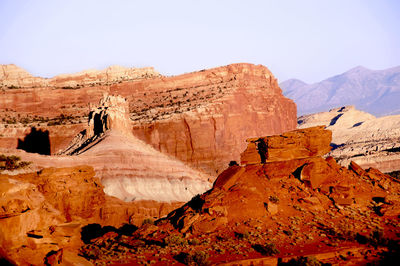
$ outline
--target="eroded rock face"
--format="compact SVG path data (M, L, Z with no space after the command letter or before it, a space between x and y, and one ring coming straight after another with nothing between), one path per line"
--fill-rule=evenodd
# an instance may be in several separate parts
M167 218L156 221L155 225L143 226L130 236L122 238L119 234L107 234L94 240L94 244L82 246L82 255L88 258L95 252L100 255L91 262L104 263L114 259L121 263L138 263L144 255L139 250L150 242L156 244L152 247L155 255L149 255L151 259L164 264L172 264L178 262L189 263L181 258L198 259L202 251L207 250L212 242L213 252L209 252L208 262L215 264L228 260L236 261L236 264L251 264L262 255L276 258L258 263L277 263L278 257L283 257L287 261L294 256L318 256L324 263L343 264L343 255L352 262L362 264L376 259L380 255L365 256L375 250L385 250L384 243L388 243L388 238L399 241L398 216L400 212L400 202L398 198L400 190L400 182L371 168L365 171L354 163L348 168L342 167L331 157L323 158L332 135L319 127L289 132L292 136L285 144L288 150L299 150L316 147L296 158L281 156L281 160L247 164L241 166L233 164L218 177L211 190L195 197L182 207L170 213ZM123 248L128 243L137 251L122 259L123 250L111 256L102 250L104 245ZM315 140L316 146L310 145L310 136L317 136ZM175 254L177 249L182 253L172 258L170 254ZM370 243L375 246L367 252ZM345 245L347 251L338 255L343 249ZM379 228L370 225L379 223Z
M382 202L388 203L380 208L384 209L398 210L398 199L389 203L383 199L393 198L400 189L399 183L375 169L369 169L365 171L353 162L348 169L341 166L331 157L324 159L322 156L329 152L331 133L323 127L313 127L289 132L279 136L267 137L268 143L275 143L274 140L284 137L285 141L279 144L281 149L294 152L262 164L258 161L241 160L247 164L243 166L232 166L227 169L217 178L212 189L169 215L169 220L177 228L181 230L202 233L209 230L213 231L245 221L254 219L266 224L271 222L271 217L279 215L280 218L294 215L293 204L298 204L297 210L326 211L332 204L340 209L344 206L356 206L360 210L367 210L375 198L383 198ZM254 147L246 150L246 158L260 157L257 151ZM305 152L295 153L300 150ZM271 144L271 150L275 147ZM297 157L292 155L297 153ZM308 215L302 211L303 215ZM390 212L390 216L395 213Z
M131 125L129 118L129 108L125 98L118 96L114 96L104 95L97 106L92 108L89 114L88 123L87 127L82 131L73 139L68 147L63 151L59 152L59 154L74 155L82 152L95 141L100 138L108 131L112 130L121 134L129 136L132 136Z
M261 157L265 155L266 162L281 161L285 161L295 159L299 159L318 156L322 156L328 153L331 149L330 145L332 137L331 138L332 133L323 126L316 126L318 127L308 128L287 132L281 135L277 135L266 137L246 139L248 144L247 148L241 155L241 164L257 164L261 162Z
M235 64L227 66L171 77L162 77L154 75L148 75L141 79L127 80L111 84L98 83L87 85L72 75L70 80L76 80L79 85L74 89L63 89L59 86L28 89L5 89L0 100L0 117L8 121L16 119L16 124L7 124L7 128L0 128L0 132L7 131L7 141L1 137L0 141L8 146L13 137L22 139L21 133L30 130L19 124L23 117L31 121L35 119L50 119L49 122L40 122L40 127L49 130L51 139L53 135L51 128L47 127L48 123L58 122L61 131L65 126L63 134L71 140L77 132L71 131L70 123L77 123L83 127L89 104L96 104L105 93L120 95L128 100L134 135L160 151L169 154L194 167L212 175L223 170L231 160L239 161L239 154L246 147L242 140L252 137L276 134L296 128L296 107L293 102L283 96L275 78L265 66L248 64ZM66 148L66 142L52 142L51 152L53 153ZM61 112L67 119L58 119Z
M57 249L68 245L76 248L80 243L80 234L79 229L82 224L72 222L84 218L92 218L99 221L98 213L100 206L105 203L106 197L102 191L101 183L94 178L93 168L81 167L73 169L47 169L38 173L12 176L0 175L2 194L1 203L2 209L6 208L9 215L3 216L0 220L0 244L5 250L8 256L19 264L27 263L42 264L44 256L53 249ZM10 207L10 202L14 203Z
M237 64L184 75L163 80L164 91L160 96L172 100L171 104L167 103L154 114L150 111L132 113L133 120L138 119L134 126L134 134L160 151L170 154L209 174L220 173L231 160L239 161L239 154L246 147L242 140L251 137L274 134L293 129L293 116L296 112L295 103L283 97L275 79L271 72L266 67L247 64Z
M65 263L85 265L86 261L77 255L79 246L83 244L81 240L81 228L91 223L96 223L118 227L125 223L141 224L144 217L161 217L177 206L152 202L126 203L116 198L108 196L103 192L103 186L96 176L92 167L81 166L72 168L48 168L36 173L8 176L10 175L0 175L0 192L2 196L0 200L0 246L4 252L6 257L19 264L30 264L39 265L43 264L46 255L49 261L53 254L59 254L56 258L61 260Z
M4 88L8 88L12 89L22 87L27 87L40 86L45 84L44 79L39 77L34 77L28 72L16 66L16 65L11 64L9 65L0 65L0 87Z
M116 96L104 96L104 98L100 101L99 106L92 110L89 114L89 130L93 130L93 132L89 131L88 135L90 136L99 135L111 129L115 131L119 131L126 134L131 134L131 125L129 119L129 108L128 104L124 98Z
M358 110L351 106L347 106L320 113L299 117L298 122L300 128L304 128L317 125L325 125L327 129L332 130L332 136L333 148L330 155L336 158L341 165L348 165L352 160L364 168L372 167L377 168L383 172L388 172L400 170L400 116L398 115L377 118L370 114Z
M104 186L104 190L107 194L127 201L148 200L160 202L185 202L195 195L203 192L210 188L209 176L192 169L183 163L175 159L161 153L134 137L131 131L127 103L124 98L117 96L105 96L100 102L98 107L93 108L89 115L88 127L75 137L67 149L59 154L78 155L76 161L94 166L97 175Z

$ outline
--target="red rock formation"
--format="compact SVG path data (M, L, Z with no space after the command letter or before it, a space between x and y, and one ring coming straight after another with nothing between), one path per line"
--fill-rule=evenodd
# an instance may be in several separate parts
M195 170L176 159L161 153L133 136L128 115L128 105L124 98L117 96L105 96L100 102L99 106L92 109L89 115L88 127L76 136L66 150L59 154L78 155L64 158L66 164L71 159L77 162L92 165L96 171L96 175L100 178L106 193L126 201L149 200L161 202L185 202L197 194L205 191L210 188L209 176ZM56 160L48 160L52 162L56 165Z
M0 248L4 251L3 255L20 264L30 263L36 265L43 264L45 255L47 261L54 260L62 260L66 263L75 264L85 262L77 256L79 246L82 245L80 231L82 227L90 223L98 223L102 225L120 226L125 223L133 223L140 225L145 217L160 218L178 205L164 203L144 202L126 203L116 198L105 195L99 179L94 176L93 168L85 166L71 168L48 168L36 173L8 176L10 175L0 175L0 228ZM65 249L63 252L51 252Z
M0 87L13 89L22 87L26 87L41 86L45 85L45 79L38 77L34 77L28 72L12 64L8 65L0 65Z
M290 153L287 160L282 156L279 160L258 164L253 163L243 166L233 165L220 174L211 190L194 198L182 207L170 213L167 218L157 221L155 225L142 227L137 232L121 241L118 234L108 234L95 240L95 244L82 247L82 255L88 258L94 252L99 252L99 256L91 262L102 263L115 259L122 263L137 263L143 258L166 264L177 263L171 256L182 263L182 258L200 259L194 255L204 250L208 256L208 263L217 264L223 261L239 261L238 264L250 264L262 256L276 257L267 261L277 263L277 257L287 261L297 256L318 256L322 261L337 264L343 263L344 257L350 262L360 264L375 260L386 247L388 240L399 241L398 215L400 214L400 202L398 198L400 191L400 183L374 169L365 171L353 163L349 169L342 167L331 157L325 159L321 156L329 151L328 144L332 134L318 127L282 134L288 136L286 147L281 144L280 148L293 151L299 158L294 158ZM138 249L120 252L126 256L121 259L120 254L110 255L100 250L105 245L123 247L128 243ZM143 251L139 248L144 246L143 241L155 243L150 251ZM311 151L297 153L309 147ZM279 138L271 135L270 139ZM371 248L367 243L375 246Z
M294 119L296 115L296 108L293 102L283 97L275 79L266 67L247 64L238 64L225 67L212 69L171 78L164 78L163 86L168 93L163 94L173 98L178 97L180 108L176 108L171 116L147 122L141 119L134 126L135 135L149 143L159 150L173 155L182 160L210 174L224 170L230 160L239 160L239 154L245 147L242 140L253 136L275 134L295 128ZM189 95L189 103L185 102L185 95Z
M300 129L284 133L285 134L266 137L247 139L248 145L246 150L241 155L241 164L256 164L260 163L261 157L260 151L258 147L258 142L263 141L266 146L264 153L266 157L266 162L283 161L312 157L317 156L322 156L329 152L331 148L330 145L332 138L332 132L328 130L324 130L324 125L312 128Z
M331 132L321 127L313 127L284 133L280 136L272 136L264 138L271 151L271 159L264 164L260 164L260 160L252 160L260 155L254 146L255 139L248 140L248 147L242 156L242 162L246 162L247 166L233 166L224 171L216 180L212 190L200 196L204 205L200 205L198 210L189 203L181 209L170 215L170 220L178 227L185 231L190 229L194 231L213 231L223 226L248 219L267 220L269 216L265 216L265 207L271 215L278 214L282 216L291 215L285 203L277 204L269 196L280 197L280 202L284 199L291 200L295 199L304 203L321 205L326 209L332 202L337 205L356 205L362 208L366 208L374 197L385 197L396 194L400 186L394 179L374 169L364 171L353 162L348 169L339 166L331 156L325 159L321 157L330 151ZM291 187L293 191L288 194L287 189ZM224 210L214 212L213 209ZM204 213L204 215L197 215L197 213ZM188 215L182 215L183 211Z
M214 174L224 169L230 160L239 160L239 153L246 147L242 140L253 136L276 134L296 128L296 107L294 103L283 96L276 80L268 69L260 65L240 64L226 66L172 77L155 77L155 75L143 75L144 78L111 84L100 81L89 86L77 79L79 89L61 89L57 83L52 87L47 87L3 90L0 99L0 117L8 121L12 115L18 122L23 118L33 119L34 115L54 119L62 113L66 117L73 117L62 121L64 123L81 123L83 118L87 113L89 103L97 103L104 93L117 94L128 99L134 134L160 151L174 156L209 174ZM51 151L57 151L65 147L63 143L53 143ZM66 129L64 134L70 134L69 140L77 133ZM8 125L8 128L18 128L18 125Z

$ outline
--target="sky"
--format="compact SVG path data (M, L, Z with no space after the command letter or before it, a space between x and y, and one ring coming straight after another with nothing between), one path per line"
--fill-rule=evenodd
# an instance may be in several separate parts
M175 75L235 63L245 62L266 65L281 82L293 77L309 83L317 82L360 65L372 69L384 69L400 65L400 0L266 0L262 1L216 0L180 0L141 1L115 0L70 0L66 1L52 0L0 0L0 64L16 64L36 76L49 77L64 73L71 73L89 69L102 69L112 65L121 65L127 67L139 67L152 66L163 75Z

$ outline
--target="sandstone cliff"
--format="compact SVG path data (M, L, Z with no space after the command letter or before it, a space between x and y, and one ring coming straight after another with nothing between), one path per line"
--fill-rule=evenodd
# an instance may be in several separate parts
M76 89L62 88L61 84L53 87L42 87L26 89L6 89L1 92L0 103L0 119L4 122L0 126L0 142L4 147L13 148L17 138L23 138L33 125L48 129L51 142L51 152L55 153L65 148L68 142L60 141L59 131L69 141L82 129L91 104L96 104L105 93L120 95L128 100L133 129L135 135L161 152L171 155L186 163L209 174L222 171L231 160L239 160L239 154L246 147L242 140L252 137L281 133L296 128L296 104L283 96L275 78L265 66L246 64L234 64L227 66L171 77L162 77L155 75L143 75L147 78L131 80L121 80L110 85L100 82L88 85L73 76L68 77L80 84Z
M157 103L153 108L148 108L149 98L145 96L142 106L139 104L133 105L132 118L135 122L134 127L134 134L160 151L170 154L187 163L210 174L220 173L228 164L230 160L238 161L240 153L244 148L243 139L263 135L275 134L295 128L293 119L296 114L296 106L292 101L282 96L281 91L272 73L263 66L256 66L248 64L237 64L224 67L207 70L164 79L162 84L164 91L158 93L152 83L144 94L158 95L151 100Z
M330 155L336 158L343 165L348 165L352 160L364 168L373 167L377 168L383 172L388 172L400 170L400 115L377 118L370 114L358 110L351 106L347 106L320 113L299 117L298 122L300 128L304 128L317 125L325 125L332 133L333 150L331 151Z

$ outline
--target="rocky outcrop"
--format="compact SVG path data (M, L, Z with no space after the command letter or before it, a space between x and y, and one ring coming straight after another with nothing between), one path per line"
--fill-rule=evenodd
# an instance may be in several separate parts
M32 174L9 176L4 175L0 176L2 198L0 202L3 212L0 219L0 246L4 248L8 256L19 264L29 263L41 265L46 254L52 250L67 247L75 250L80 244L80 227L85 225L85 219L108 224L108 222L100 218L100 210L107 200L99 180L95 178L93 168L79 167L72 169L46 169L40 172ZM120 202L121 206L125 203Z
M296 107L294 103L283 96L275 78L265 66L246 64L234 64L232 65L171 77L161 77L154 75L145 79L125 80L109 85L98 83L89 86L83 85L76 89L63 89L59 86L24 89L4 90L0 99L0 120L9 121L16 121L15 124L7 124L7 128L0 129L0 134L10 129L21 132L22 122L29 121L27 125L32 126L31 121L43 118L44 122L39 121L41 128L55 122L62 128L73 123L82 125L88 112L88 105L97 103L105 94L120 95L128 100L134 135L162 152L171 155L188 164L209 174L222 171L231 160L239 160L239 154L246 147L242 140L247 138L281 133L296 128ZM53 153L66 148L65 143L55 142L50 149ZM69 134L69 141L76 133L66 128L64 134ZM9 135L6 145L12 136L10 131ZM49 132L51 138L53 133L50 127ZM59 119L62 113L64 119ZM19 135L14 138L24 137Z
M124 98L116 96L105 96L100 102L98 106L89 113L89 130L88 135L90 136L99 135L111 129L126 134L131 134L131 125L129 119L129 108L128 104Z
M46 81L42 78L33 76L28 72L20 68L13 64L8 65L0 65L0 87L4 89L5 88L14 89L22 87L27 87L40 86L45 85Z
M352 160L364 168L374 167L383 172L388 172L400 170L400 115L377 118L370 114L355 109L354 106L347 106L316 114L298 117L299 128L305 128L310 126L325 125L327 129L332 130L332 150L329 154L336 158L341 165L348 165Z
M310 128L308 128L287 132L281 135L277 135L273 136L247 139L248 147L241 155L241 164L257 164L261 162L261 157L265 156L266 162L285 161L295 159L299 159L318 156L322 156L329 152L331 148L330 145L332 137L331 131L325 130L324 126Z
M138 263L144 254L147 258L164 264L185 263L207 259L203 252L209 256L207 261L212 264L237 260L239 264L251 263L264 256L275 257L267 262L276 264L278 257L286 261L295 257L317 256L325 263L342 264L344 255L351 262L357 258L356 262L365 263L379 257L389 240L398 241L398 216L400 212L400 202L398 198L400 190L400 182L374 169L365 170L353 163L347 168L341 166L331 157L324 158L331 134L321 127L313 127L266 138L277 139L287 136L286 149L296 151L313 147L313 153L296 153L299 157L281 156L279 160L262 163L249 162L246 166L232 165L219 175L210 191L192 198L187 204L169 214L167 218L159 220L153 225L145 226L121 241L121 235L105 235L95 240L98 244L82 246L82 254L87 258L96 251L99 256L91 262L102 263L115 259L122 263ZM123 251L111 256L100 249L106 242L111 246L120 246ZM141 243L155 243L150 254L140 249L146 245ZM123 250L126 243L139 248L131 250ZM258 155L257 150L253 149L254 156ZM348 251L342 254L344 246ZM309 143L314 137L316 142ZM172 259L170 254L176 254Z
M93 168L85 166L70 168L48 168L36 173L8 176L10 175L0 175L0 191L1 195L0 202L0 246L6 254L0 254L21 265L27 264L42 265L45 257L47 261L59 259L65 263L85 265L90 263L78 255L78 249L83 244L81 240L81 228L88 224L95 223L105 226L119 227L124 224L133 223L140 226L144 218L159 218L178 206L151 202L142 202L128 203L106 195L103 191L103 186L100 181L95 175Z
M104 135L107 131L112 130L121 134L129 136L132 135L131 124L129 118L129 109L128 104L125 99L119 96L113 96L105 95L99 102L98 106L93 107L89 114L88 123L87 127L73 139L68 147L63 151L59 152L59 154L73 155L78 154L89 148L95 142Z
M292 211L290 206L296 202L302 208L324 211L332 204L340 208L344 206L356 206L360 209L368 209L374 198L388 199L396 194L400 189L400 183L374 169L364 171L354 163L350 165L349 169L342 167L331 157L324 159L322 156L329 152L330 132L322 127L313 127L289 132L279 136L273 136L265 138L266 142L271 143L278 139L285 139L285 142L280 144L280 148L289 152L261 164L259 160L241 160L247 165L241 166L232 166L226 170L216 179L213 189L168 216L170 220L179 230L204 233L250 219L255 219L269 224L271 216L279 215L280 218L291 215ZM260 157L258 152L253 146L251 140L245 153L246 158ZM387 204L392 207L400 202ZM296 153L307 149L308 153ZM275 147L271 144L271 151Z

